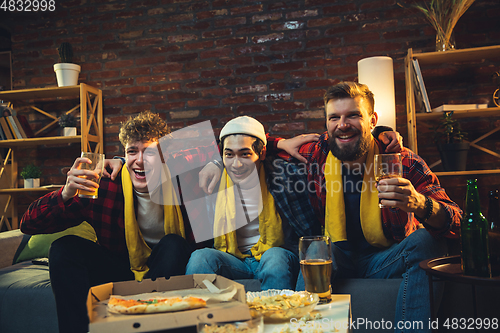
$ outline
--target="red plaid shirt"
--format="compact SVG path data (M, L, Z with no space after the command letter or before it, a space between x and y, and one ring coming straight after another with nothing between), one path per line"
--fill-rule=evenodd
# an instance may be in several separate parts
M445 191L440 185L438 178L430 169L422 158L404 147L401 152L403 159L403 178L409 179L418 192L431 198L443 206L447 213L447 222L445 228L437 229L425 224L426 229L435 236L458 237L458 231L463 211L447 195ZM299 153L308 160L307 167L308 181L314 184L315 193L309 196L312 205L322 225L324 226L325 215L326 195L325 177L323 173L323 169L329 152L328 133L324 132L320 137L318 141L305 144L299 148ZM385 236L399 242L411 233L416 230L419 224L413 213L407 213L399 209L384 208L382 212L383 228ZM268 149L277 150L277 144L280 139L268 136ZM288 160L293 159L280 150L280 156ZM380 147L381 143L377 141Z
M35 201L29 206L20 223L21 231L26 234L45 234L58 232L86 221L93 226L100 245L113 252L122 254L127 252L124 223L124 198L120 172L115 181L108 178L102 178L98 191L98 199L82 199L76 196L63 203L61 194L63 189L49 193ZM203 165L209 162L214 156L215 151L204 150L202 155L199 150L193 149L168 161L170 171L182 179L182 186L189 186L191 194L195 188L202 195L202 191L198 184L198 176L199 168L191 170L185 166L191 162L196 161ZM194 238L185 207L181 204L181 209L183 216L187 240L194 246ZM191 215L197 213L191 211L197 207L189 207ZM179 182L178 178L174 184L175 188ZM200 211L206 208L199 206ZM197 214L207 214L201 211ZM205 246L200 243L198 247Z

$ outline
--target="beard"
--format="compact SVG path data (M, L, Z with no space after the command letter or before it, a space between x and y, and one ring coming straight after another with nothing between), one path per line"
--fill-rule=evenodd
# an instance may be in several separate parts
M329 136L328 140L330 152L338 159L342 161L355 161L362 157L369 151L370 145L370 140L362 132L355 128L353 128L346 132L338 130L331 134L328 132ZM354 133L359 135L357 142L348 145L344 145L342 148L337 144L336 139L337 135L347 134L350 133Z

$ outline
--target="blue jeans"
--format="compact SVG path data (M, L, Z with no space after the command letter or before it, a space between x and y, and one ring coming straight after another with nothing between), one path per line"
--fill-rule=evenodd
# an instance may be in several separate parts
M126 253L118 255L94 242L73 235L69 235L58 239L52 243L49 253L49 270L52 289L55 297L60 333L85 333L89 331L89 320L86 303L90 287L110 282L134 280L134 275L130 269L129 257ZM146 276L150 278L167 277L184 274L191 250L186 240L182 237L175 234L170 234L163 237L157 245L153 248L147 264L150 269Z
M295 288L299 267L298 257L292 252L280 247L273 247L264 253L259 261L252 257L240 259L230 254L211 248L205 248L197 250L192 253L186 268L186 275L195 274L217 274L233 280L240 279L258 279L261 283L261 290L274 289L289 289L293 290Z
M332 282L334 277L339 278L378 278L382 279L403 277L398 294L394 324L395 332L430 332L429 326L430 318L429 291L428 278L423 270L419 268L419 263L423 260L446 255L447 251L446 240L435 240L425 229L418 229L402 241L386 249L362 252L346 251L332 244L333 263ZM424 328L416 329L398 329L398 323L409 326L415 322L422 322ZM304 280L300 272L297 283L296 290L304 290ZM434 288L436 298L442 290L439 288Z

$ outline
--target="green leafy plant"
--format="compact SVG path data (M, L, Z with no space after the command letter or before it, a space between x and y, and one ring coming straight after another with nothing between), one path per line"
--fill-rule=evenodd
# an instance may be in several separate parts
M60 126L63 127L76 127L77 121L75 117L71 114L62 114L58 121Z
M426 1L420 4L414 4L413 7L421 11L434 28L436 31L438 38L448 45L447 46L451 49L450 41L452 36L452 33L458 21L461 17L476 0L431 0L430 2Z
M458 143L462 142L467 136L466 132L462 131L460 122L452 117L453 115L453 111L448 112L444 112L437 126L433 128L434 130L434 143Z
M20 174L23 179L29 179L34 178L32 179L40 178L42 174L41 169L33 164L28 164L30 165L25 166L21 172Z
M60 61L60 63L73 63L73 51L72 46L70 43L66 42L62 42L58 49Z

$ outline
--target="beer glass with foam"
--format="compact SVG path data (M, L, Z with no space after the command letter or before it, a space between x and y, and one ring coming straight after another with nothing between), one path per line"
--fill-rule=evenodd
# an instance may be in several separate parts
M318 294L320 300L319 304L329 303L331 300L331 283L332 265L331 242L329 236L304 236L299 239L299 255L301 271L303 275L305 284L305 290L309 292Z

